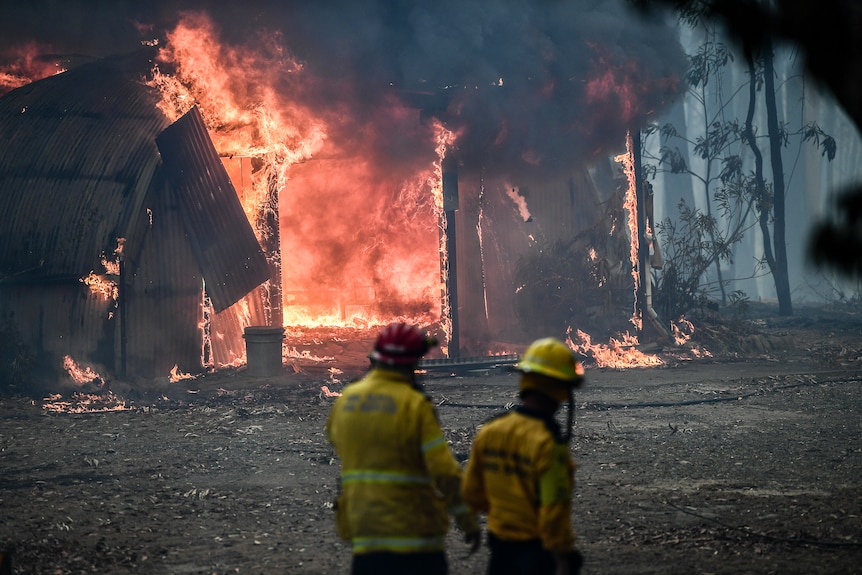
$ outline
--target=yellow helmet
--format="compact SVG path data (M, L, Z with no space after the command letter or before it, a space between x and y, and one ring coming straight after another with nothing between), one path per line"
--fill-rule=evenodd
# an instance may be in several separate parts
M566 344L554 338L548 337L534 341L527 349L515 369L524 373L519 384L520 391L532 389L542 392L560 402L567 401L569 390L580 385L584 377L584 369L571 350Z

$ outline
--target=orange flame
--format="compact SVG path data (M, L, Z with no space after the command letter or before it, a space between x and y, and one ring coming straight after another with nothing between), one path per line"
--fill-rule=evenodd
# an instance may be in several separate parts
M682 345L689 341L693 335L694 331L694 325L682 315L676 322L671 322L671 328L674 339L677 345Z
M459 134L450 130L439 121L435 119L433 123L435 147L437 158L433 165L433 172L429 181L434 199L434 210L437 217L438 227L438 249L440 260L439 291L441 295L439 323L443 336L441 343L441 351L448 356L449 350L447 342L451 340L453 326L451 319L451 311L449 299L444 296L449 279L449 254L447 248L448 240L446 230L448 224L454 224L454 222L448 222L444 204L442 181L443 177L442 168L447 153L455 144Z
M333 361L336 358L329 356L316 356L307 350L299 351L294 347L287 347L283 355L285 357L289 358L307 360L317 362Z
M324 384L321 388L322 394L326 397L338 397L342 395L340 392L334 392L330 391L329 387L325 385Z
M197 376L187 373L181 372L176 363L170 371L169 379L170 383L175 383L182 380L186 380L195 379Z
M11 62L7 64L0 63L0 95L43 78L64 72L64 68L54 59L42 57L41 55L52 52L50 48L31 42L6 50L0 57L0 62Z
M78 280L88 286L91 292L102 297L107 301L112 300L116 302L119 292L118 285L104 276L95 274L91 269L90 274Z
M626 57L626 61L620 61L621 56L613 53L593 42L587 42L594 52L593 71L585 86L586 101L591 105L610 109L621 121L623 125L629 125L640 116L653 111L644 107L641 102L651 102L650 94L676 94L679 82L676 76L653 77L636 57Z
M123 256L125 238L117 238L118 244L114 251L115 259L109 260L103 251L100 257L101 263L105 269L107 275L97 275L92 269L87 276L80 278L81 282L88 286L91 292L104 298L106 301L113 300L116 306L119 294L119 285L106 276L120 276L120 260Z
M126 400L111 391L98 394L87 394L76 392L72 394L70 399L66 400L59 394L52 394L44 398L42 407L47 411L59 413L87 413L121 411L133 409ZM98 462L90 464L97 465Z
M101 387L103 383L102 377L97 373L92 370L89 366L83 369L80 368L75 360L69 355L65 355L63 359L63 367L72 379L74 383L80 386L98 381Z
M371 112L369 119L350 112L347 105L310 101L308 91L318 81L286 51L277 33L258 37L259 46L232 46L221 42L215 24L203 13L187 13L168 37L152 82L162 93L161 109L173 120L196 104L202 112L217 150L225 158L250 158L255 160L249 174L242 173L243 182L234 182L252 226L274 187L278 193L285 325L366 327L403 319L426 325L439 319L439 256L437 248L438 191L440 150L455 139L441 127L421 125L418 111L401 106L394 96ZM412 133L427 137L425 163L414 161L407 168L396 167L388 157L378 157L369 152L364 140L385 141L395 135ZM378 135L382 124L388 132Z
M676 344L681 347L685 347L694 357L713 357L711 352L696 345L692 345L691 341L695 332L695 328L692 322L682 316L676 320L671 322L671 329L672 335Z
M627 223L631 240L630 245L631 272L634 285L634 293L636 293L640 284L638 255L639 251L639 239L637 231L637 217L636 178L634 164L632 134L627 132L626 143L626 153L615 156L614 160L620 163L628 182L623 208L628 215ZM637 309L637 302L635 302L631 322L639 331L642 326L642 318Z
M329 379L331 384L340 384L342 383L339 376L343 374L343 371L332 366L329 370ZM342 393L330 390L329 386L325 385L321 385L321 391L322 395L326 397L338 397L342 395Z
M663 361L658 357L645 354L635 348L638 343L637 338L626 333L620 339L610 338L608 344L592 344L590 335L577 329L573 339L570 329L567 342L570 347L582 355L592 357L598 367L623 368L641 367L663 365Z
M67 399L60 394L51 394L44 398L42 407L47 411L62 413L84 413L129 410L132 408L127 401L110 390L105 389L105 380L89 366L82 368L69 354L63 357L63 367L69 375L73 382L80 388L94 383L100 388L98 393L83 393L77 390Z

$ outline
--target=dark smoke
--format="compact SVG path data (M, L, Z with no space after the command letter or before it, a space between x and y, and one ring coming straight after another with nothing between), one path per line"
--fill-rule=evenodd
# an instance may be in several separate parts
M264 35L278 32L284 45L319 82L304 86L303 95L319 107L329 103L332 115L349 113L352 119L343 126L347 133L369 122L394 94L426 109L426 115L436 115L454 130L462 130L458 150L466 165L513 176L534 171L548 177L620 147L627 129L636 129L655 115L676 95L676 79L682 75L684 60L674 29L629 10L623 1L584 0L439 0L424 2L401 0L283 0L231 2L106 0L85 2L36 0L14 4L3 0L0 16L3 54L26 42L36 42L48 52L76 61L132 51L144 40L164 39L185 10L205 10L219 27L225 43L252 45ZM598 75L613 82L590 99L587 88ZM409 149L402 140L396 147L377 140L378 153L390 155ZM375 147L375 142L356 140Z

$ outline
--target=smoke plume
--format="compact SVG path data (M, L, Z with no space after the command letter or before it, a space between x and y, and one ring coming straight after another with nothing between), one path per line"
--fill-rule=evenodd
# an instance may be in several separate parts
M626 129L636 129L662 110L675 95L684 60L675 32L662 23L631 11L623 1L564 0L440 0L420 3L412 0L248 1L236 3L185 0L144 2L124 1L35 1L2 7L3 54L8 58L28 42L42 48L42 57L74 62L134 50L143 41L164 40L188 11L201 11L211 18L225 43L252 46L277 36L280 48L304 67L303 83L282 86L318 109L325 107L357 145L393 159L418 150L414 134L398 134L383 130L388 138L369 138L363 126L374 120L380 108L400 101L423 107L425 116L436 116L459 135L457 148L465 164L514 176L521 171L537 171L548 176L618 148Z

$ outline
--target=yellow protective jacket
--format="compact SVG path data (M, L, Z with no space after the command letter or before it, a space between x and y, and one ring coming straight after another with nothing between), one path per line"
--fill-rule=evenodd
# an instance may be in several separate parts
M453 514L460 528L478 530L477 519L460 498L462 470L449 448L430 400L398 372L375 367L364 378L347 386L331 408L325 429L341 463L341 492L336 503L336 525L340 536L352 543L353 552L358 554L379 551L404 552L424 552L444 549L445 536L449 527L449 514Z
M480 428L474 440L462 487L463 498L472 508L487 514L489 531L501 539L512 541L541 540L544 548L552 552L566 553L573 548L575 536L571 523L571 496L574 484L574 464L566 444L560 437L559 427L556 422L521 406L514 410L489 421Z

